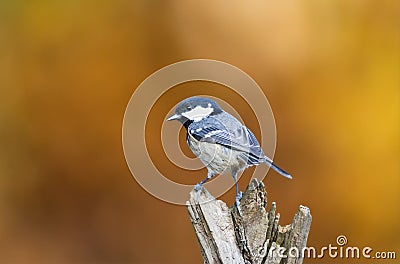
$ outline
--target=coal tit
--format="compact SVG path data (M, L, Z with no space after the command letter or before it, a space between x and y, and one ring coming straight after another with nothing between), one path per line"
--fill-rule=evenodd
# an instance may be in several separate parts
M186 140L189 147L194 154L204 163L208 170L207 177L194 187L199 191L205 183L215 175L226 173L230 173L235 181L236 191L236 205L240 214L240 201L242 194L238 188L237 178L243 170L250 166L257 165L261 163L265 163L270 166L281 175L291 179L291 175L286 172L274 164L272 160L265 155L253 133L236 118L223 110L215 101L208 98L198 97L191 97L184 100L178 104L175 110L175 114L168 118L166 121L177 120L183 124L187 131Z

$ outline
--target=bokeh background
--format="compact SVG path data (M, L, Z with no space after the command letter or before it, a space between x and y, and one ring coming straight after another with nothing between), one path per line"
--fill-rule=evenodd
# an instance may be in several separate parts
M400 140L400 74L399 1L347 1L343 0L309 1L97 1L3 0L0 6L0 263L202 263L198 245L185 208L160 201L144 191L132 177L124 159L121 140L121 130L124 110L134 90L149 74L170 63L193 58L208 58L224 61L239 67L253 77L263 89L275 114L278 135L275 160L294 175L294 180L289 182L271 171L264 181L267 186L269 202L276 201L282 217L281 224L289 224L300 203L311 207L313 218L308 244L318 248L335 243L337 235L346 235L351 246L369 246L378 251L397 251L397 261L308 259L304 263L396 263L400 257ZM174 88L155 106L146 137L159 168L170 172L172 180L195 183L204 177L205 170L190 173L174 168L159 148L161 122L170 107L184 97L201 93L220 97L230 103L243 117L248 116L247 125L259 133L255 116L239 97L225 88L212 85L193 83ZM233 201L234 194L233 189L221 198L228 203ZM240 183L242 189L247 185L245 173Z

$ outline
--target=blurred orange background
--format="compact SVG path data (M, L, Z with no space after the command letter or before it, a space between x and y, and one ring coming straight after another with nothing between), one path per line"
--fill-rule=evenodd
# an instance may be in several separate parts
M308 244L318 248L336 243L337 235L346 235L351 246L370 246L376 251L395 251L400 259L400 140L400 74L399 1L237 1L65 1L0 1L0 263L202 263L200 251L185 207L159 201L141 188L132 177L124 159L121 140L121 128L125 108L136 87L151 73L169 64L186 59L205 58L220 60L237 66L254 78L263 89L275 114L278 135L275 161L295 176L290 183L271 170L264 181L267 186L269 203L276 200L281 217L281 224L289 224L299 204L310 206L313 218ZM200 93L208 93L230 102L245 120L247 125L256 131L257 121L249 107L241 104L235 95L208 85L186 84L185 88L175 87L157 107L165 110L154 116L146 138L160 142L160 126L170 106L184 97ZM176 181L196 183L204 177L206 171L186 172L173 168L157 143L149 144L161 170L169 170ZM396 260L337 260L342 263L397 263ZM325 259L306 259L305 263L329 263L336 260ZM222 199L230 204L234 198L234 191L230 190ZM241 190L247 186L246 173L240 182Z

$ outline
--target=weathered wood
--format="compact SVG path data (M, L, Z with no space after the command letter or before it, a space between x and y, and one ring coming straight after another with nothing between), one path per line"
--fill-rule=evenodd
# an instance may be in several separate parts
M241 200L241 216L234 205L229 208L224 202L217 200L203 187L199 197L197 191L193 190L190 194L190 198L187 204L189 215L199 242L201 252L205 263L214 264L236 263L241 264L301 264L303 260L301 253L306 244L312 218L309 209L301 205L291 224L284 226L279 225L280 215L276 213L276 204L272 203L270 210L266 212L267 196L264 184L253 179L245 191Z

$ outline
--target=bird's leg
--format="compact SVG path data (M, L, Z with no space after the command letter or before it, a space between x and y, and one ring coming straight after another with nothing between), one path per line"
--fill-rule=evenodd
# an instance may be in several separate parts
M242 193L243 192L239 191L237 175L238 174L237 172L233 172L232 175L234 179L235 183L236 191L236 195L235 204L238 210L239 215L243 215L241 213L240 201L242 197Z
M204 184L214 176L214 174L212 172L208 171L207 176L204 180L194 186L194 188L197 192L196 201L197 204L199 201L200 195Z

